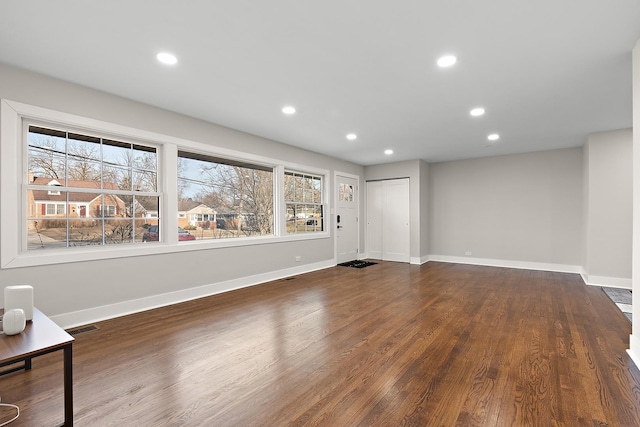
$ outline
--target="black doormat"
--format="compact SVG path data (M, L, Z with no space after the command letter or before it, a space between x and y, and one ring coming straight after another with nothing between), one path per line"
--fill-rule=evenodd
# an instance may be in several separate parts
M377 263L373 262L357 260L353 260L355 261L351 261L338 264L340 266L350 267L357 268L362 268L377 264Z
M604 292L621 311L630 322L632 321L632 290L613 288L603 287L602 289Z

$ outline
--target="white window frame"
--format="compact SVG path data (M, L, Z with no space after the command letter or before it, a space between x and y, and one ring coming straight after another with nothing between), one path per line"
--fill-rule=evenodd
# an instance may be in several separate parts
M288 234L298 234L321 233L326 231L326 222L325 220L327 216L325 199L326 195L324 191L326 184L326 176L309 173L307 170L303 171L286 168L283 174L292 174L298 176L312 176L310 177L320 178L320 182L322 186L321 191L321 199L319 203L306 201L288 200L285 199L284 209L286 214L287 205L292 204L298 205L321 206L322 208L322 218L323 230L296 231ZM295 222L299 219L308 219L308 217L299 217L294 219Z
M66 263L208 249L304 240L324 239L329 238L330 201L328 194L330 187L329 170L316 168L222 148L202 143L44 108L2 98L0 102L0 235L0 268L12 268ZM26 144L23 129L23 120L35 121L79 129L112 137L138 141L143 144L156 147L158 159L158 191L154 194L160 197L159 215L162 219L165 232L160 242L137 245L83 247L68 249L53 249L45 251L27 251L27 215L26 178L28 169ZM235 159L265 165L274 165L274 234L266 236L253 236L240 239L219 239L196 241L186 245L178 243L177 164L178 150L192 151L223 158ZM281 214L285 206L283 186L285 169L323 176L323 197L326 226L323 232L286 234L285 215Z

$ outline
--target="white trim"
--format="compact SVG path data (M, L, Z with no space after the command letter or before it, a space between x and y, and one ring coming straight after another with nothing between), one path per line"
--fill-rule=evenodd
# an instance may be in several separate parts
M22 129L19 114L14 105L5 100L0 100L0 194L2 203L0 203L0 250L0 269L8 266L10 262L18 256L18 245L23 235L26 236L26 230L22 230L22 227L18 227L18 220L22 214L22 206L26 206L19 181L21 174L21 159L18 141L22 141ZM5 200L15 201L15 203L4 203Z
M430 261L430 257L427 255L428 256L416 257L411 257L410 262L410 264L419 265L425 264L426 263Z
M201 298L269 282L296 275L302 274L335 266L332 260L312 264L235 279L157 295L77 311L49 316L56 324L65 329L135 313Z
M511 260L487 259L481 258L463 257L440 255L429 255L429 261L443 262L476 265L510 268L536 270L570 273L582 273L582 267L577 265L559 264L534 262Z
M631 278L614 278L610 277L598 276L589 275L583 272L581 275L585 284L590 286L607 287L626 289L632 289L632 282Z
M630 337L630 348L626 351L638 369L640 367L640 340L637 335L631 334Z

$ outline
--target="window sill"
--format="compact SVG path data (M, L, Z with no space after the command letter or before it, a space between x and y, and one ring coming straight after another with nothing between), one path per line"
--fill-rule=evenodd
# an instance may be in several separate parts
M234 247L262 245L289 242L331 238L328 231L310 234L278 236L263 236L228 239L221 239L199 240L184 242L169 243L163 242L151 242L117 246L112 249L104 246L94 247L55 249L34 250L20 254L3 265L3 269L49 265L61 264L88 261L95 261L131 257L195 251L211 250Z

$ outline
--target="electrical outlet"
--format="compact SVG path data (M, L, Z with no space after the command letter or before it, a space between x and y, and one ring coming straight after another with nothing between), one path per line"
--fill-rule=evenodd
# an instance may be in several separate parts
M466 251L465 254L465 256L472 256L472 252L470 251Z
M296 262L300 262L301 260L301 256L296 256L295 259Z

